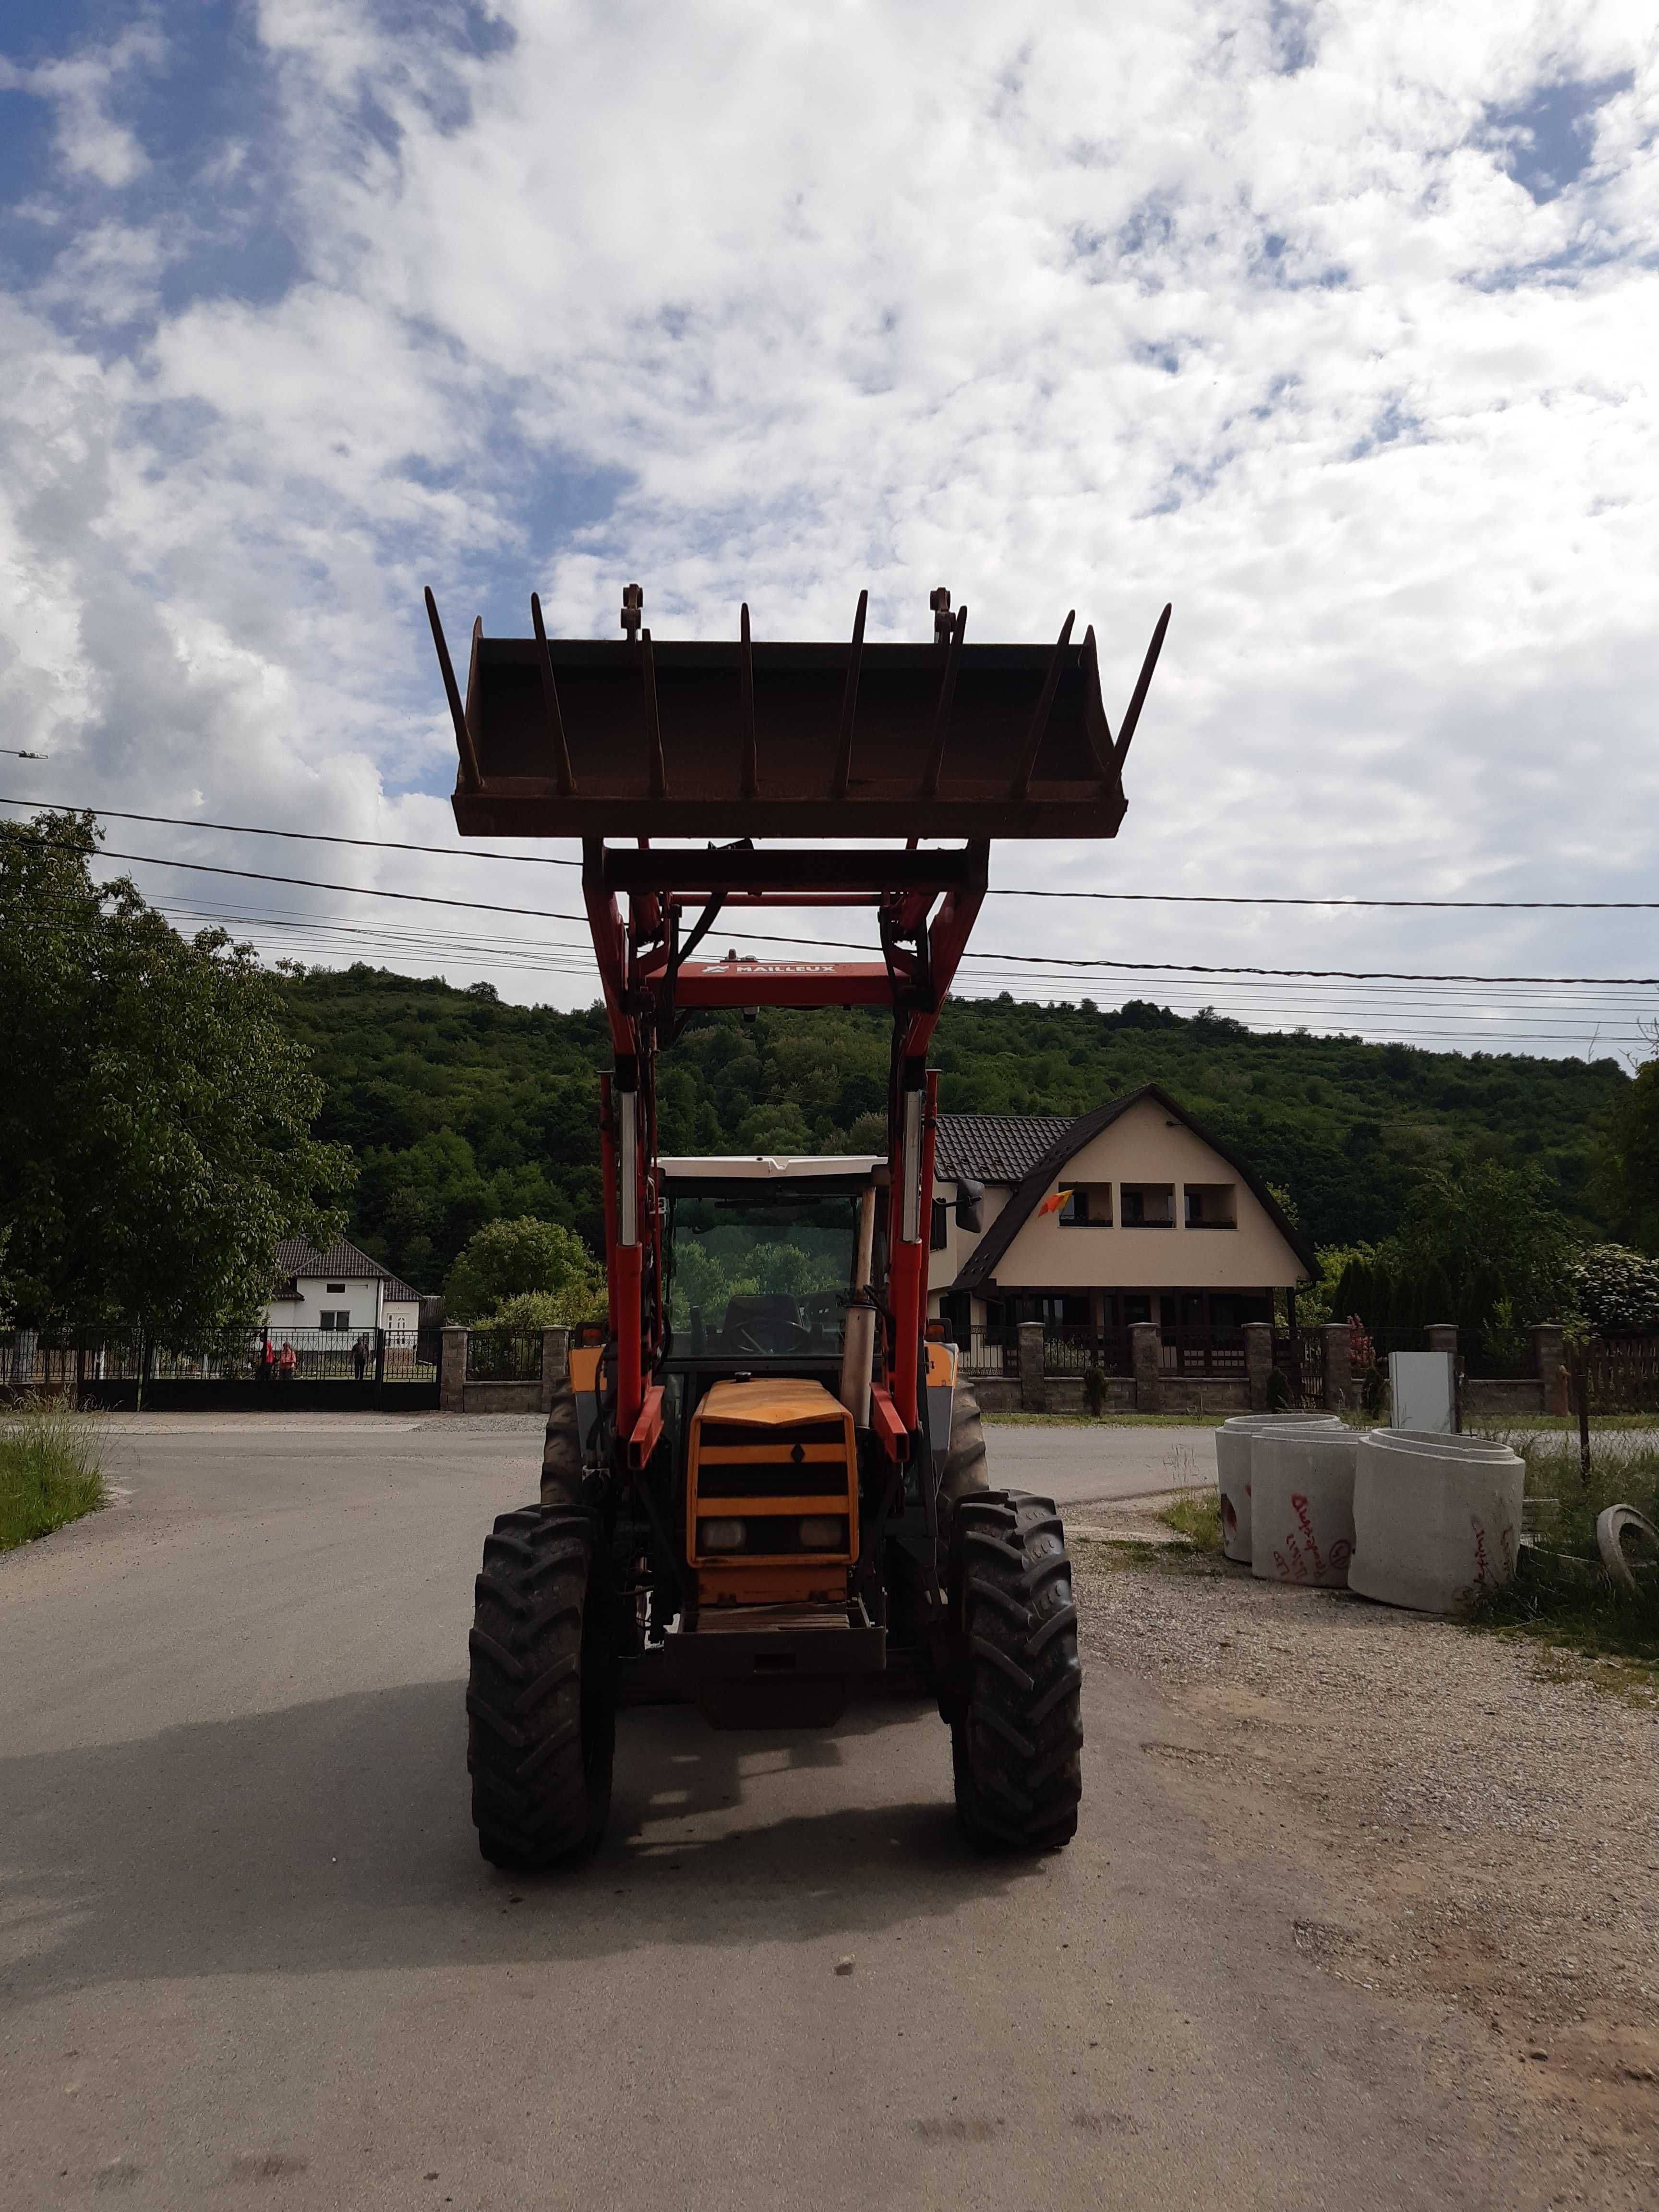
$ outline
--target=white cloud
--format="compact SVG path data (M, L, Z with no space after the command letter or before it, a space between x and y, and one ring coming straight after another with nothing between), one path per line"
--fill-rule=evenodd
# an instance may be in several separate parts
M297 276L270 294L205 285L164 305L181 226L211 232L213 198L140 204L148 155L119 118L123 74L161 64L143 21L104 54L36 63L28 82L58 100L64 157L132 203L74 220L75 243L10 313L4 434L7 714L107 801L375 831L442 836L441 787L448 744L416 602L430 575L455 630L477 597L516 628L532 584L562 623L609 634L623 577L641 576L657 629L725 633L747 596L763 635L842 635L865 582L882 635L925 635L927 588L943 578L973 607L971 635L1050 636L1068 605L1097 624L1114 716L1165 596L1176 621L1130 769L1131 813L1111 854L1001 849L1002 878L1253 890L1637 896L1652 872L1652 491L1656 56L1647 21L1626 8L1170 6L1142 23L1061 4L1018 33L994 6L534 5L391 18L343 0L267 0L258 17L275 116L258 143L210 149L202 177L278 177ZM1641 935L1613 920L1306 918L1054 909L1007 905L981 925L987 943L1334 966L1642 970ZM1484 119L1541 85L1625 78L1593 119L1594 158L1570 188L1540 202L1505 171ZM113 353L65 336L76 293L149 324ZM489 878L436 862L387 866L386 882Z
M52 102L56 116L56 151L66 168L113 189L132 184L148 167L148 157L135 134L110 111L131 76L157 65L166 51L161 33L155 22L140 18L103 49L93 48L23 68L0 57L0 88L28 93Z

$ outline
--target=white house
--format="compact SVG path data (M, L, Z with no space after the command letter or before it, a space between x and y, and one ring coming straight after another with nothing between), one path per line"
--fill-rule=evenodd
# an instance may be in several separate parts
M961 1340L984 1330L1006 1339L1018 1322L1031 1321L1119 1343L1133 1323L1156 1323L1171 1349L1181 1338L1233 1340L1243 1322L1272 1320L1274 1296L1318 1273L1314 1251L1247 1161L1199 1125L1158 1085L1150 1085L1079 1117L940 1115L938 1121L929 1289L932 1314L952 1321ZM952 1201L967 1181L984 1186L980 1231L958 1226ZM1216 1365L1243 1364L1242 1342L1228 1341Z
M279 1343L285 1331L321 1330L353 1337L380 1328L414 1334L419 1322L419 1294L380 1263L343 1238L321 1251L298 1237L282 1241L276 1253L277 1288L263 1313L263 1328Z

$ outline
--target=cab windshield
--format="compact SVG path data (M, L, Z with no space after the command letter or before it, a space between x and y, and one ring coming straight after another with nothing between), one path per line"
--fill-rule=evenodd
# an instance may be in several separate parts
M840 1348L845 1296L852 1286L860 1200L855 1193L811 1194L758 1189L727 1194L673 1193L670 1197L666 1284L669 1319L678 1349L747 1356L832 1355Z

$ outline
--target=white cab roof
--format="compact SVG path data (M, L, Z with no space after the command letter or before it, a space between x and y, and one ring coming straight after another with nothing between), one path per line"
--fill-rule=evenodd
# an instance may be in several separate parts
M869 1176L889 1164L883 1155L830 1156L744 1156L661 1158L658 1165L665 1180L724 1180L750 1179L762 1181Z

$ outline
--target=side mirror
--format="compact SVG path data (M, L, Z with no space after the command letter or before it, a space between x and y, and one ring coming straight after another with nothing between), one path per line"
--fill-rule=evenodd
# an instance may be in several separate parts
M955 1220L957 1227L970 1233L979 1234L983 1229L983 1184L971 1178L958 1178L955 1204Z

